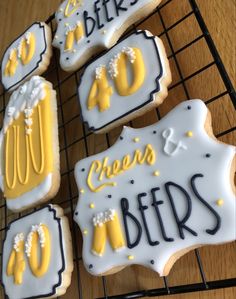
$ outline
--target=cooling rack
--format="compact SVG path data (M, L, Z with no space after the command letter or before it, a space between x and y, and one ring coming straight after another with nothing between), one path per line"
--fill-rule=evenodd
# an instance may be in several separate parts
M52 82L57 92L58 106L61 172L61 186L58 194L52 202L58 204L63 207L70 221L73 243L75 268L72 279L72 284L63 298L87 299L88 298L125 299L161 296L231 287L236 285L236 272L234 277L229 277L225 271L219 271L219 263L227 263L225 270L230 265L231 257L235 252L235 244L224 245L223 249L218 246L210 247L206 249L197 249L183 257L177 263L169 276L161 278L156 274L138 266L131 266L117 274L107 277L92 277L84 270L81 254L81 237L77 224L73 222L72 217L78 196L73 174L75 163L80 159L104 150L112 145L121 132L121 128L114 129L109 134L95 135L88 131L80 120L80 113L76 91L80 75L88 63L74 73L64 73L59 66L59 53L55 50L50 67L43 77ZM145 126L160 120L164 115L181 101L196 97L204 99L213 116L213 129L218 139L224 142L232 143L235 130L234 116L236 105L236 95L235 91L200 12L195 0L180 0L179 11L175 11L175 17L170 19L170 13L175 0L166 0L156 10L143 20L133 25L123 36L128 35L138 29L146 29L159 36L164 42L173 75L173 82L169 89L169 96L159 108L129 123L130 126L139 127ZM3 196L0 200L0 244L4 237L6 228L9 222L30 212L13 214L7 210ZM213 260L217 272L211 275L203 262L212 255L216 256L217 249L219 253L219 260ZM1 107L0 111L1 121L10 95L3 92L0 96ZM53 15L46 21L55 32L55 19ZM192 277L185 277L186 266L191 269ZM186 281L176 278L173 285L172 275L179 277L184 277ZM0 299L5 296L0 291ZM225 256L223 261L221 253L224 252Z

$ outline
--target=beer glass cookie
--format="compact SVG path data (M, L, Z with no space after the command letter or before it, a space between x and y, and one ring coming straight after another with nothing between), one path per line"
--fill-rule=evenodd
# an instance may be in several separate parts
M71 236L68 219L64 216L63 211L58 205L49 205L10 223L7 229L5 239L3 243L2 268L1 267L2 277L2 282L5 292L9 299L53 298L64 294L71 283L71 276L73 269L73 257Z
M59 160L58 128L57 121L57 109L56 94L52 87L51 83L47 82L44 78L37 76L33 76L30 80L13 92L8 103L3 123L3 127L0 136L0 150L1 154L0 171L0 186L6 199L7 208L15 212L22 211L26 209L37 205L50 199L57 193L60 183Z
M49 64L52 53L52 37L51 30L49 26L42 22L35 22L8 47L4 53L1 65L1 77L4 88L8 91L11 91L15 89L21 84L34 75L41 75L47 68Z
M83 235L83 260L86 268L92 275L101 275L114 273L131 264L139 264L154 270L162 276L167 275L175 261L190 250L204 245L217 244L235 241L235 194L233 190L233 176L235 168L235 147L220 142L213 136L209 111L201 100L191 100L180 104L156 124L140 129L134 129L125 127L117 142L108 150L80 161L75 166L75 176L79 191L79 198L73 219L78 223Z
M161 104L167 95L167 88L171 81L171 75L168 61L162 41L158 37L154 36L148 31L137 31L125 39L120 42L109 51L87 66L82 76L78 90L78 94L83 120L94 133L103 133L115 127L143 114L149 110Z
M93 55L98 51L104 49L108 49L114 45L125 30L136 21L146 16L157 7L161 0L136 0L116 1L106 0L101 1L65 0L60 6L56 13L57 29L52 44L60 50L60 64L63 70L68 71L75 71L81 66Z

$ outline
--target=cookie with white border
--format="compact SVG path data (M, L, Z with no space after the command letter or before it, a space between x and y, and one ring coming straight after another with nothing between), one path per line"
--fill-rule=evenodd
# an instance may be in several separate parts
M7 207L14 212L21 211L39 204L46 201L55 196L59 188L60 181L59 160L59 149L58 134L56 93L52 88L52 84L41 77L37 76L33 76L30 80L13 92L7 105L3 123L3 128L0 134L0 186L6 199Z
M65 0L60 6L56 13L57 29L52 44L60 50L60 64L63 70L68 71L75 71L81 66L93 55L97 52L103 49L108 49L114 45L122 34L130 25L143 18L153 11L162 0L135 0L115 1L107 0L101 1Z
M6 50L3 56L1 64L1 79L4 87L6 91L11 91L15 89L21 84L31 77L35 75L41 75L47 68L49 64L52 53L52 37L51 30L49 26L43 22L36 22L28 28L14 41L11 44Z
M217 244L234 241L236 217L235 212L235 194L233 190L233 176L235 168L235 147L220 142L213 136L211 124L210 113L204 103L200 100L192 100L181 103L156 124L140 129L134 129L125 127L117 142L108 150L80 161L75 166L75 177L80 193L75 213L74 220L78 223L83 235L83 259L86 269L93 275L111 274L131 264L139 264L154 270L162 276L167 275L175 261L190 250L204 245Z
M106 53L87 66L82 76L78 90L78 94L83 120L91 130L97 133L104 133L115 127L125 123L160 105L168 94L167 88L171 81L171 74L168 61L162 41L158 37L154 36L148 31L138 31L121 41Z
M71 276L73 269L73 257L71 236L68 219L64 215L63 211L58 205L49 205L19 219L12 221L7 228L5 239L3 243L2 268L2 281L6 295L8 295L9 299L53 298L64 294L71 283Z

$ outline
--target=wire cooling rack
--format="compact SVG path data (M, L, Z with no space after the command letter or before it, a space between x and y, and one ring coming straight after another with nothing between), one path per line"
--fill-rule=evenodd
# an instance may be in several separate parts
M90 276L83 267L81 255L81 236L78 228L72 217L78 195L73 175L74 165L78 160L95 153L102 151L111 146L119 135L121 128L115 129L108 134L102 135L94 135L81 123L79 106L77 102L76 88L80 74L87 64L74 73L64 73L59 66L59 53L55 50L50 67L43 77L52 82L57 92L58 104L61 169L61 186L58 194L52 202L59 204L63 207L70 221L73 241L75 267L72 279L72 284L63 298L77 299L88 298L119 298L128 299L159 296L190 292L209 290L236 286L236 277L229 277L223 273L218 273L217 279L206 279L209 274L205 269L201 249L188 254L186 259L181 265L177 264L174 271L177 276L186 276L185 271L187 266L194 274L194 279L189 279L185 282L171 284L171 274L167 277L161 278L156 274L137 266L129 267L115 275L100 278ZM133 25L124 35L129 35L137 29L147 29L161 38L165 44L173 76L173 82L169 89L169 95L165 102L157 109L140 118L129 123L130 126L139 127L148 125L157 121L179 102L198 96L205 99L205 102L213 115L213 128L218 138L222 141L232 142L232 136L236 129L233 117L236 106L236 94L197 5L195 0L178 0L179 11L175 11L175 18L170 21L169 14L176 0L168 0L163 2L155 11L143 20ZM4 237L6 228L9 222L28 213L13 214L7 210L3 196L0 200L0 242ZM3 92L0 96L1 109L0 113L2 121L9 95ZM53 15L46 21L55 32L55 20ZM191 58L192 69L186 68L183 61ZM223 251L229 250L227 257L236 252L226 247ZM118 287L114 288L114 284L123 289L117 292ZM139 280L138 287L134 282L134 280ZM214 247L210 247L208 252L212 252ZM1 289L0 298L4 297ZM149 280L145 280L147 272ZM215 268L218 263L214 260ZM204 89L204 82L208 82ZM203 251L204 259L206 254ZM220 263L225 263L226 259ZM152 281L152 285L147 281Z

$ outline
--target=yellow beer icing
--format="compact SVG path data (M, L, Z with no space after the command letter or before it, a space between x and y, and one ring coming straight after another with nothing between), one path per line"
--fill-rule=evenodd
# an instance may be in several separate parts
M5 163L4 170L4 194L7 199L13 199L21 195L26 192L30 191L42 183L49 173L53 173L53 141L52 126L51 97L49 87L45 86L46 95L44 99L40 100L37 106L33 108L33 112L31 117L33 122L31 126L32 131L30 134L26 134L26 128L24 111L20 113L18 118L14 120L7 129L4 140L4 159Z
M28 42L26 38L23 38L21 42L21 53L20 58L23 65L25 65L29 63L32 59L34 55L36 46L36 39L34 35L35 34L29 33L29 37Z
M4 70L4 76L14 76L15 73L18 66L18 60L17 49L12 49L10 53L9 57Z
M65 18L66 17L70 17L81 5L81 0L68 0L64 13ZM73 7L70 11L70 7L72 5Z
M104 187L109 186L117 186L116 182L106 182L95 187L93 183L95 181L103 181L104 177L107 179L111 179L116 176L124 172L137 165L137 164L141 165L145 163L149 165L153 165L156 159L156 155L154 150L150 144L146 145L144 153L142 153L140 149L135 150L132 160L129 154L125 155L121 160L116 160L110 165L108 165L109 156L104 158L103 162L97 160L93 161L90 167L87 179L87 184L89 188L92 192L97 192L101 191ZM95 173L100 175L99 176L94 178Z
M68 31L66 36L65 47L65 52L67 51L71 51L73 48L75 40L78 43L83 36L84 38L84 30L82 24L79 22L75 28L71 30Z

